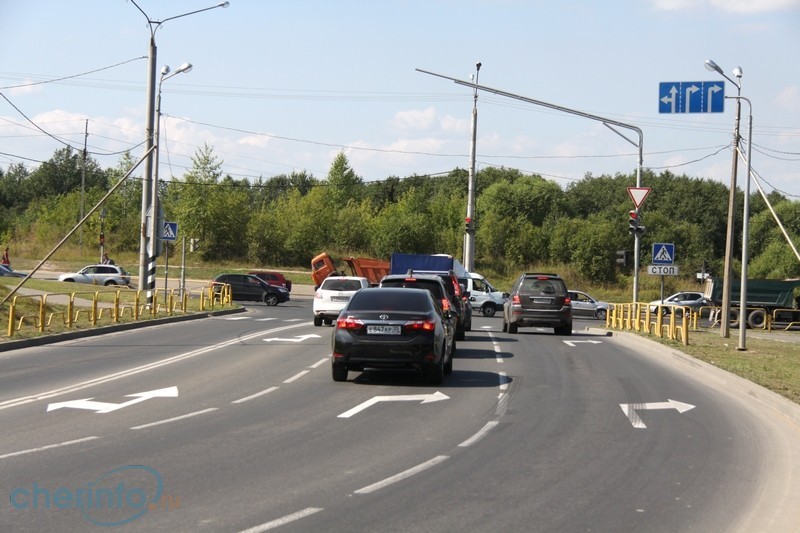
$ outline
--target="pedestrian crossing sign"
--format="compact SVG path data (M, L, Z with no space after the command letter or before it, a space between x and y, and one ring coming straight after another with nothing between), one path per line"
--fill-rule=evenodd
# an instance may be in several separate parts
M178 224L175 222L164 222L162 231L161 240L166 241L176 241L177 237L178 228Z
M654 243L652 250L652 265L673 265L675 257L674 243Z

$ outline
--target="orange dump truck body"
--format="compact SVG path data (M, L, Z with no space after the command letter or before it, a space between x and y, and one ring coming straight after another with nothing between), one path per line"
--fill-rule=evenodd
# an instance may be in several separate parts
M390 265L389 261L381 260L370 258L357 258L351 257L344 260L347 264L353 276L359 276L367 278L372 285L377 285L383 277L389 273ZM312 270L311 276L316 286L319 286L325 278L334 273L338 272L335 263L331 257L326 251L312 258L311 264Z

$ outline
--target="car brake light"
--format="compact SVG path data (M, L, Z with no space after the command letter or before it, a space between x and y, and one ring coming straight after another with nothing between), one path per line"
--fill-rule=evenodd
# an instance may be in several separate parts
M521 300L518 294L514 294L514 295L512 298L512 304L516 304L517 305L521 304Z
M570 297L566 297L564 300L564 304L567 305L571 304L571 299Z
M422 320L420 321L409 321L404 324L404 329L411 331L434 331L436 325L434 321L430 320Z
M362 321L351 316L347 316L346 318L340 318L337 320L336 327L340 329L358 329L364 326Z

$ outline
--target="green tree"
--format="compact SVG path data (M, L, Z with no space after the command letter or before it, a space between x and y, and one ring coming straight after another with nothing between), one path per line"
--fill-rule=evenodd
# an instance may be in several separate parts
M340 152L333 161L327 177L329 202L333 207L338 208L344 207L350 201L360 202L363 195L363 180L355 174L348 161L344 153Z

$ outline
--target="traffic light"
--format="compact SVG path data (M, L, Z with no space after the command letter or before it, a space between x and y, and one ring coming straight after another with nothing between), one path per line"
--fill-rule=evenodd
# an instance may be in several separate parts
M105 243L105 237L104 232L101 232L99 236L99 243L100 245L104 245Z
M636 209L629 211L629 221L628 219L629 227L629 234L634 234L638 231L640 221L639 220L639 215Z
M616 252L617 259L616 260L616 264L622 267L626 267L629 265L630 251L628 250L620 250Z

